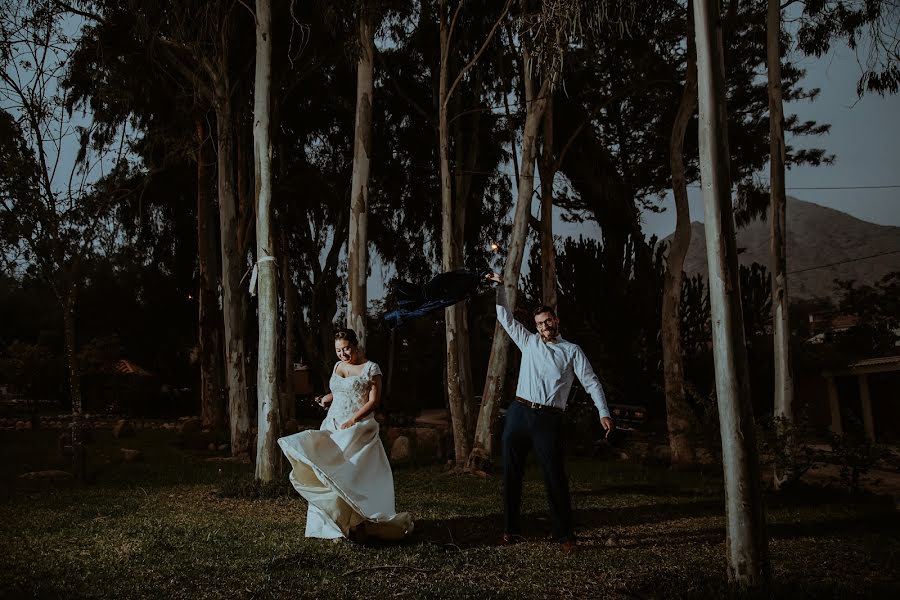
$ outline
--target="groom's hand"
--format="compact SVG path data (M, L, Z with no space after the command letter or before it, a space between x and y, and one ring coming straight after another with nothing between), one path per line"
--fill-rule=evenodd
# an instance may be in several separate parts
M602 417L601 422L606 432L604 438L608 439L610 434L615 427L614 423L610 417Z

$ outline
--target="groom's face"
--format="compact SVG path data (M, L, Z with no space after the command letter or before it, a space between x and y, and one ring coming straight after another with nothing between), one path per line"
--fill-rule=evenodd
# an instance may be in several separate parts
M544 341L554 341L558 335L559 329L559 319L549 312L543 312L536 315L534 318L537 329Z

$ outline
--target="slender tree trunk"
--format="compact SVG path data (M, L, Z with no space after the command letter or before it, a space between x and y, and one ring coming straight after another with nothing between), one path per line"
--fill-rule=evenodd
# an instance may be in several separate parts
M457 171L455 175L456 184L454 213L453 217L454 237L460 243L454 244L453 269L461 269L465 267L464 245L467 210L470 199L472 177L471 172L475 170L479 153L478 138L480 127L480 113L475 112L468 125L464 126L464 122L460 117L456 121L455 131L456 139L455 148ZM467 300L456 304L457 342L460 388L462 392L466 440L473 440L476 419L478 410L474 403L474 386L471 363L471 341L468 320L469 301ZM480 71L476 72L475 94L481 95L482 79ZM454 103L458 112L463 112L461 96L457 93Z
M503 278L510 311L514 310L517 288L524 252L534 188L534 177L536 150L536 140L547 104L551 86L549 78L544 80L536 95L531 77L531 57L527 50L523 50L523 76L525 81L526 115L522 144L517 202L514 218L511 238L504 267ZM497 324L495 328L486 379L476 427L473 449L468 463L471 468L483 468L490 463L492 452L492 428L508 363L509 338Z
M726 500L726 552L728 579L736 588L758 588L768 582L767 544L754 420L752 410L740 294L734 222L732 210L725 98L725 82L718 0L694 0L698 76L700 165L705 208L706 237L717 399L721 432Z
M75 315L76 292L73 285L69 283L69 288L63 298L63 313L67 363L70 383L70 391L72 410L71 437L71 444L73 455L73 474L80 481L84 481L86 477L86 456L83 438L83 420L82 397L80 383L81 374L78 359L76 340Z
M681 298L684 261L691 241L691 227L683 151L684 140L687 126L697 106L697 73L693 39L693 18L688 7L688 51L686 81L670 139L670 166L676 210L676 228L668 253L663 295L662 314L662 338L667 420L672 465L679 466L693 464L695 456L690 437L691 422L689 408L685 396L681 326Z
M442 229L442 270L446 272L454 269L455 257L462 254L461 241L454 235L456 231L454 221L455 211L449 161L450 151L447 98L449 83L449 62L448 58L449 30L447 19L446 2L442 0L440 7L440 39L441 59L439 79L439 152L441 183ZM455 459L458 465L464 463L469 452L469 440L466 434L465 394L461 379L459 336L464 319L457 304L445 308L446 362L446 378L454 441Z
M283 236L281 268L282 267L283 296L284 314L284 329L285 333L284 342L284 366L283 401L281 405L282 424L296 418L296 408L294 383L295 339L295 291L288 258L289 254L286 236Z
M223 430L225 423L223 388L224 379L222 371L224 358L220 333L220 322L218 306L218 276L216 238L216 227L212 211L210 172L209 132L203 117L199 116L195 119L198 147L197 170L198 189L197 194L197 210L199 277L198 304L199 316L199 346L201 374L201 416L204 427L216 431Z
M254 175L256 198L256 250L258 274L258 316L257 419L256 478L262 481L272 481L278 473L280 455L277 440L280 435L280 416L277 385L277 354L278 350L277 329L278 314L277 273L274 257L274 237L271 230L272 214L272 146L270 134L271 86L271 55L272 51L271 28L272 20L270 0L256 0L256 63L254 93Z
M232 455L249 454L251 442L246 378L243 298L241 284L244 262L239 246L238 223L234 182L234 155L231 100L227 93L228 85L221 85L216 104L218 143L217 169L222 266L222 286L225 333L226 373Z
M784 116L783 111L780 40L781 28L781 6L777 0L769 0L767 24L767 55L770 126L770 150L771 260L770 264L772 308L774 340L774 416L781 419L777 424L777 433L781 438L791 434L789 426L793 421L793 378L789 343L790 333L788 317L788 293L786 263L786 210ZM792 475L776 466L774 476L775 487L779 488Z
M359 20L359 35L360 51L357 69L357 87L353 167L351 185L351 203L348 254L348 295L347 326L356 332L361 347L365 349L366 337L367 285L368 257L367 219L368 203L368 189L372 143L372 115L374 48L374 31L371 14L366 6L361 6Z
M538 165L541 183L541 212L540 231L542 274L542 303L555 309L557 305L557 287L555 247L553 232L553 184L556 172L556 163L553 146L553 101L551 96L548 100L544 116L543 133L543 146L540 160Z

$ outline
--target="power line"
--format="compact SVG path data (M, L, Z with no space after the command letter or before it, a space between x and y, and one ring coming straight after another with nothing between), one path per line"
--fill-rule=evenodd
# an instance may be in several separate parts
M887 251L863 257L854 258L827 264L810 267L793 271L788 271L786 275L790 275L818 269L830 267L869 259L882 256L900 253L900 249L897 250Z
M869 185L847 186L822 186L810 187L786 186L785 190L855 190L878 189L900 189L900 184L892 184L890 185ZM461 169L454 169L452 173L459 174L482 175L496 175L501 174L513 177L513 175L499 170L493 171ZM416 169L434 171L435 167L428 165L420 165L412 164L407 167ZM521 178L528 179L538 179L540 175L520 175ZM582 183L587 180L580 179L566 178L573 183ZM691 184L686 187L694 189L699 189L702 187L698 184Z

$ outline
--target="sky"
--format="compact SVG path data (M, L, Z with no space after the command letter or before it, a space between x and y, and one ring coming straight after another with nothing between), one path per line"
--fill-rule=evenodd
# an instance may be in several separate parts
M796 114L800 119L832 124L831 131L827 135L801 140L787 140L787 144L799 147L820 147L837 156L834 165L814 167L804 166L789 170L786 175L787 195L845 212L863 220L884 225L900 226L900 95L884 97L869 95L859 99L856 93L856 85L860 71L855 54L843 46L822 59L803 58L796 61L808 71L801 85L807 88L820 88L821 92L817 100L789 103L785 107L785 115ZM674 203L670 192L661 204L666 210L661 213L644 212L642 216L644 233L664 238L674 231ZM560 223L556 228L559 235L599 235L599 229L594 223L580 225ZM689 189L691 220L704 222L702 198L698 188ZM881 189L802 189L807 188L847 188L861 186L895 186Z

